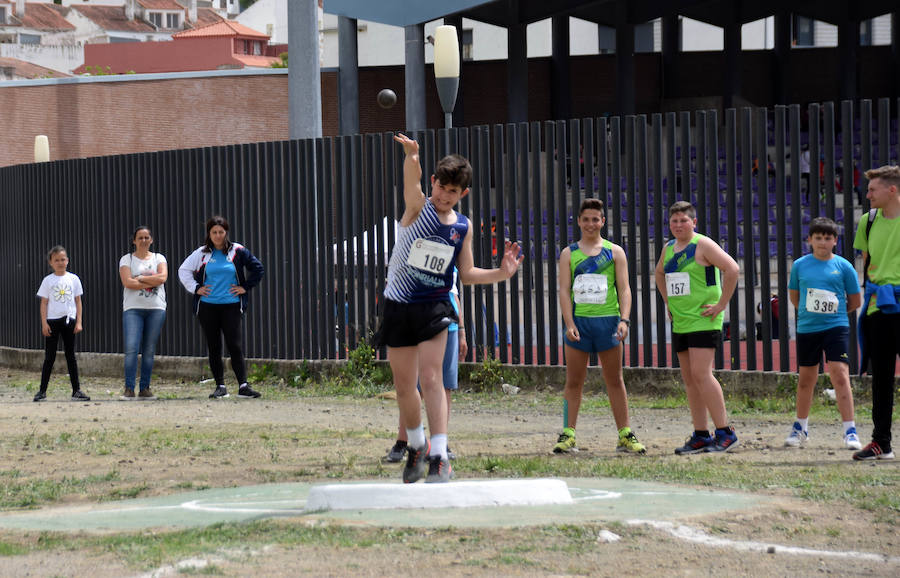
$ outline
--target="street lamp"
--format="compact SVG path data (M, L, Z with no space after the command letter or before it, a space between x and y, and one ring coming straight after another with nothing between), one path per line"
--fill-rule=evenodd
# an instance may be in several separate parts
M452 117L459 86L459 73L460 69L459 48L456 27L449 25L437 26L434 37L434 68L436 84L445 119L445 128L452 128Z

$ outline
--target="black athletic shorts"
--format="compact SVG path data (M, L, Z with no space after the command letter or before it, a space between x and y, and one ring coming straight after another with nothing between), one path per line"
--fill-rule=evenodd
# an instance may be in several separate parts
M459 320L449 300L445 300L416 303L401 303L386 299L379 329L375 336L375 343L390 347L405 347L417 345L432 338Z
M823 351L827 362L837 361L849 364L849 329L846 325L819 332L805 333L797 333L796 340L796 346L798 365L806 367L811 366L816 366L821 362Z
M672 333L672 346L675 352L681 352L686 351L690 348L718 348L721 343L722 335L721 331L711 330L713 331L702 331L686 333Z

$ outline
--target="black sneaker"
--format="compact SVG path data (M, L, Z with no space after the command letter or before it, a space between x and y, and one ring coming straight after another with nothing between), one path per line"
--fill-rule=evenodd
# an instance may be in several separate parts
M71 400L79 402L82 401L90 401L90 397L85 394L79 389L72 394Z
M238 397L243 398L260 398L261 394L253 389L248 385L244 385L239 388Z
M894 459L894 454L890 448L884 449L878 443L873 441L860 450L853 454L853 460L879 460Z
M389 463L399 463L403 458L407 450L407 442L405 441L397 440L393 446L389 449L387 454L383 460Z
M454 452L448 446L447 449L447 455L449 460L455 460L456 458L456 456Z
M445 459L440 456L428 456L429 465L428 472L426 479L426 483L447 483L453 476L452 468L450 464L449 459Z
M34 396L33 400L34 402L38 402L45 401L47 396L46 397L46 392L42 391L40 391Z
M426 472L427 457L430 450L430 444L427 440L424 447L417 449L407 446L407 462L403 470L402 479L404 483L414 483L421 479L425 476Z
M216 399L225 398L229 397L226 387L223 385L217 385L216 389L209 396L210 399Z

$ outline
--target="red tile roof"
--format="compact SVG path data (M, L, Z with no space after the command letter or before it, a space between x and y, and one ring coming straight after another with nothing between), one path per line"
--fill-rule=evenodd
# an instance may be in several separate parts
M9 26L21 25L22 27L39 30L73 30L76 28L65 19L64 15L67 14L69 9L55 4L33 3L26 3L25 15L19 19L15 14L15 4L11 2L7 11L8 16L6 25Z
M137 0L136 2L146 9L165 10L176 10L180 11L186 9L174 0Z
M145 33L150 32L156 32L156 29L148 23L137 17L130 21L126 18L124 6L108 6L98 5L90 6L74 5L71 7L105 30L135 32Z
M233 58L248 67L263 68L270 68L273 63L279 62L282 60L277 57L264 56L240 54L234 54Z
M51 78L60 78L69 77L70 75L25 61L13 58L0 57L0 68L12 67L14 71L14 76L30 79Z
M224 20L213 8L198 8L197 22L195 28L198 28L224 21Z
M173 38L221 37L248 37L269 40L269 36L234 21L228 20L224 20L217 23L173 34Z

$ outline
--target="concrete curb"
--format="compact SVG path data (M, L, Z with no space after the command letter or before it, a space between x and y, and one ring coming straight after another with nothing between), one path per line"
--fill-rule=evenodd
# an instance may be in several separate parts
M796 373L721 370L715 373L727 395L745 395L752 398L776 395L795 395L797 379ZM672 368L638 368L625 367L623 371L628 393L635 395L677 395L684 391L679 370ZM564 366L501 366L500 370L507 380L524 389L564 389L566 370ZM200 381L210 377L207 359L199 357L155 356L154 375L164 378L188 381ZM247 359L248 366L267 364L275 375L285 378L296 373L301 364L312 375L318 377L332 377L338 375L347 362L343 360L303 360ZM77 354L80 375L100 377L121 377L123 370L123 354L82 352ZM43 360L43 351L0 347L0 367L36 372L40 372ZM482 368L482 363L461 363L459 370L460 387L473 388L472 374ZM585 391L604 390L605 386L600 367L588 367ZM867 398L870 394L870 377L850 376L855 397ZM66 374L65 357L59 353L53 372ZM820 387L830 387L827 376L820 376L819 383ZM387 361L377 361L376 365L387 367Z

